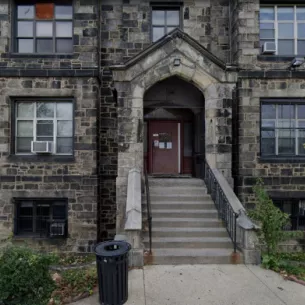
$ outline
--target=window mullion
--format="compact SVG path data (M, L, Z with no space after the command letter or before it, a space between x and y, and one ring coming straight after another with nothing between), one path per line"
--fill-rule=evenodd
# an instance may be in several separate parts
M53 145L54 145L53 149L53 153L57 154L57 103L55 103L55 107L53 108L55 108L53 121L54 126L53 131Z
M37 102L35 102L34 105L34 119L33 134L34 132L33 140L36 141L37 141Z
M299 154L299 125L298 116L299 108L296 104L294 107L295 107L295 128L294 126L295 133L294 138L295 136L295 153L297 157Z
M278 155L279 153L279 141L278 137L279 133L278 128L278 105L275 105L275 154Z
M294 54L297 55L298 53L298 43L297 26L297 8L298 7L294 6L294 18L293 23L294 37L293 35L294 39Z
M276 52L277 56L279 54L278 49L278 27L277 12L277 6L275 6L275 16L274 20L275 36Z

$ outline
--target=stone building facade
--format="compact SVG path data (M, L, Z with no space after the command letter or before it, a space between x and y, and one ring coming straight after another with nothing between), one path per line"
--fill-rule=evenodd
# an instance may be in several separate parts
M20 22L27 22L32 18L38 23L44 18L55 23L73 21L72 51L62 54L35 54L21 53L16 50L18 21L18 1L0 0L0 134L0 229L16 230L19 199L65 199L67 203L68 238L61 241L63 251L90 251L95 240L106 240L124 232L127 179L129 170L135 167L154 171L147 143L152 143L146 127L152 128L157 119L178 122L183 130L185 146L179 156L178 172L200 176L200 164L192 165L194 155L204 156L223 173L245 206L253 204L252 187L258 177L262 177L267 188L275 199L300 201L304 198L304 158L302 154L302 125L290 125L302 123L302 105L305 94L304 67L291 68L291 61L296 57L302 57L304 13L301 0L291 3L257 0L197 0L175 1L123 0L78 0L46 3L73 7L72 17L46 17L47 7L36 7L36 18L20 16ZM16 107L19 101L48 102L73 102L73 154L68 156L35 154L23 155L15 154L18 141ZM177 77L181 83L182 96L193 90L193 95L201 95L201 102L184 101L177 103L168 96L174 96L178 89L174 82ZM283 148L279 146L280 131L277 124L281 123L278 109L287 106L296 116L283 116L283 125L290 133L284 136ZM296 32L292 38L295 50L287 51L291 46L281 40L281 30L290 32L292 28L280 30L282 17ZM261 44L274 40L285 49L283 54L273 53L263 54ZM189 125L192 129L194 136L189 149L186 139ZM161 92L165 86L166 98L162 101ZM29 5L42 3L47 1L29 1ZM266 141L273 144L261 149ZM35 31L33 38L39 40L39 34ZM51 36L57 44L57 35ZM19 38L26 40L28 36Z

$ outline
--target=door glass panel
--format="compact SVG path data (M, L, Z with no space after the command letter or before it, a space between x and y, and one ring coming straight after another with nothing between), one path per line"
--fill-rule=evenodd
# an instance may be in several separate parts
M185 123L184 126L184 156L187 157L192 157L193 153L193 132L192 123Z

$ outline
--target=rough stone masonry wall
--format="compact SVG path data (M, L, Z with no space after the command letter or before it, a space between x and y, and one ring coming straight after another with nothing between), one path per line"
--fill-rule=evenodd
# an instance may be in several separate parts
M69 238L60 244L60 249L64 251L90 251L96 239L97 187L96 144L96 124L97 94L98 84L96 79L90 78L59 78L0 78L0 230L5 229L13 230L14 209L13 198L29 197L68 198ZM13 96L58 97L75 97L75 103L75 157L68 160L63 159L58 162L44 159L33 162L10 154L11 132L11 119L10 115L13 100Z
M270 79L266 80L254 79L244 79L239 82L238 88L239 93L239 171L238 192L243 203L247 206L254 202L254 198L252 192L252 188L258 177L262 178L265 184L266 188L272 196L287 198L305 198L305 161L293 162L289 159L285 162L268 162L260 159L260 98L265 97L274 97L285 98L285 97L296 98L305 97L305 79Z

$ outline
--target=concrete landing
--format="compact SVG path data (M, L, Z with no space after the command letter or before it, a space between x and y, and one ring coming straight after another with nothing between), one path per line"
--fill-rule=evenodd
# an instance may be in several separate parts
M305 304L305 287L290 281L286 281L276 273L271 271L265 270L257 266L233 265L181 265L177 266L147 266L142 270L132 270L129 274L129 299L125 305L239 305L298 305ZM96 295L88 299L73 304L75 305L98 305L98 299Z

